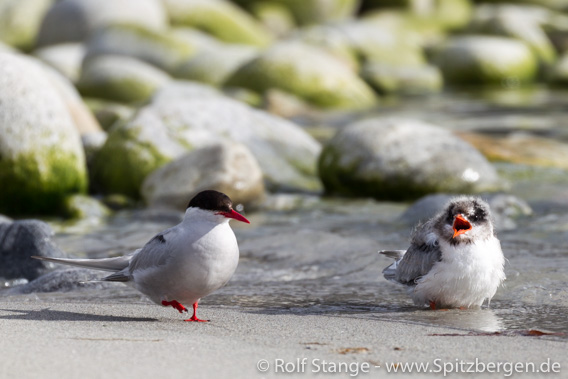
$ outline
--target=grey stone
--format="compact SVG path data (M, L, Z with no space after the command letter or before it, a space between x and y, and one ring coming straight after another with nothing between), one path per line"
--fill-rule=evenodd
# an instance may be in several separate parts
M84 41L99 27L115 24L123 24L136 25L156 30L163 30L167 28L167 16L161 2L157 0L67 0L56 2L47 13L42 23L38 36L37 45L43 46L68 42L77 42Z
M81 43L62 43L64 44L51 45L35 50L33 55L57 70L72 82L75 83L78 81L80 74L82 61L86 53L86 47Z
M145 180L141 190L143 197L150 206L169 207L180 210L185 210L190 199L198 193L207 189L213 189L227 194L235 204L241 203L247 205L260 203L263 199L264 191L263 176L259 164L246 146L238 143L224 143L194 150L161 167L148 176Z
M148 100L156 90L169 81L170 77L166 73L155 67L149 64L131 57L115 55L101 55L87 60L84 62L81 76L77 85L78 89L83 95L88 96L128 103Z
M43 222L38 220L22 220L9 223L0 223L0 277L7 279L15 279L24 278L28 280L32 280L43 274L46 270L46 265L41 261L29 258L34 255L48 257L60 257L64 255L52 240L54 234L50 226Z
M505 184L500 180L494 167L472 146L444 129L417 120L390 118L375 118L354 123L341 130L325 145L319 160L319 168L320 176L328 192L352 196L366 196L381 199L399 200L416 198L432 192L473 193L503 189Z
M245 144L251 151L261 166L267 187L272 190L318 191L321 187L316 175L316 160L320 150L320 145L302 129L293 123L261 111L255 110L241 103L227 98L211 96L192 98L180 98L157 102L141 108L134 118L125 124L117 125L111 132L107 141L95 158L94 167L94 181L107 192L115 192L138 198L143 179L154 170L193 149L219 143L223 141L235 141Z
M0 2L0 39L9 45L28 51L33 48L40 25L45 14L55 0L4 0Z

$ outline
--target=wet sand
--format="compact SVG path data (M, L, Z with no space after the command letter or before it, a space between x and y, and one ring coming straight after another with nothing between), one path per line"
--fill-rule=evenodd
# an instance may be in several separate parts
M442 377L444 368L455 372L449 377L478 377L465 371L479 369L484 365L501 364L500 373L481 375L485 377L506 377L511 365L532 362L536 369L558 370L557 361L560 366L561 374L539 374L543 377L566 377L568 340L564 338L546 337L468 335L467 330L421 324L404 320L396 321L362 318L355 314L334 313L322 314L298 314L255 308L224 307L217 305L202 305L197 316L210 319L209 323L183 323L183 317L170 309L147 303L140 304L92 301L88 303L67 302L22 296L0 297L0 378L176 378L180 377L201 378L321 377ZM386 366L397 362L406 363L429 363L432 373L417 375L389 373ZM520 377L538 377L532 373ZM539 366L550 359L550 365Z

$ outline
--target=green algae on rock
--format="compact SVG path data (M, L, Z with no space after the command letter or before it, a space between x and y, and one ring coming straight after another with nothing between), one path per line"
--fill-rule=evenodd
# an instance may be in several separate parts
M110 133L107 141L94 159L94 185L106 193L118 192L137 198L144 178L151 172L166 163L194 149L223 141L234 141L241 142L249 148L261 166L265 182L269 189L312 191L318 191L321 187L316 175L316 160L320 150L320 145L300 128L288 121L251 108L243 104L220 95L201 96L202 91L197 90L191 98L192 88L185 91L186 96L180 98L157 94L152 104L140 109L134 118L125 124L116 124ZM180 93L184 88L173 89L174 93Z
M319 173L327 192L350 196L374 197L378 199L393 200L413 199L432 192L474 193L500 190L504 187L495 170L483 156L469 144L443 129L417 120L388 118L378 118L357 122L343 129L325 145L319 159Z
M180 26L187 26L202 30L214 36L223 41L231 43L240 43L263 47L268 45L272 39L268 30L266 29L250 15L231 2L219 0L163 0L164 6L173 25Z
M180 64L186 61L194 54L195 48L185 39L180 38L174 33L170 31L160 31L136 25L113 25L96 30L89 40L87 46L87 59L101 55L126 55L143 61L151 64L169 73L170 73Z
M516 39L501 37L468 35L453 38L441 47L434 59L442 72L447 83L453 85L500 85L504 86L517 85L533 81L537 73L538 61L531 49L524 43Z
M168 82L170 78L166 73L151 65L131 57L115 55L103 55L86 60L83 64L83 70L77 86L79 90L84 96L88 96L127 103L144 101L150 98L153 93L164 84Z
M277 88L297 96L319 107L334 109L364 109L369 108L376 104L377 99L372 89L363 81L345 64L332 55L321 49L298 42L285 42L273 46L258 57L240 67L227 81L224 85L248 88L261 93L265 92L272 88Z
M42 19L54 1L55 0L5 0L0 2L0 40L9 45L27 51L31 50L35 44L36 36L40 27Z
M70 194L85 191L87 186L85 159L80 138L68 110L58 92L43 70L41 65L30 58L8 53L0 53L0 103L2 107L0 111L0 184L0 212L11 214L56 212L64 198Z

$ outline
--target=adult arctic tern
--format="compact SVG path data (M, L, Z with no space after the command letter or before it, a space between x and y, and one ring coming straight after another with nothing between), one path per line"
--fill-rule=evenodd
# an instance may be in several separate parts
M395 259L395 263L382 270L385 278L408 286L410 294L415 304L420 305L428 304L431 308L480 307L487 298L488 304L505 278L504 269L504 258L499 241L494 234L489 205L481 199L473 197L458 197L450 201L441 212L426 222L417 226L412 235L411 246L406 250L380 251L380 253Z
M230 198L221 192L208 190L199 193L189 203L182 222L157 234L140 249L131 254L119 257L98 259L67 259L40 257L34 258L53 262L115 272L101 280L127 283L148 296L153 302L166 306L171 306L181 313L188 310L181 304L193 304L193 316L185 321L208 321L198 319L196 313L199 299L226 285L238 265L239 251L236 238L228 223L232 218L250 224L246 218L234 210Z

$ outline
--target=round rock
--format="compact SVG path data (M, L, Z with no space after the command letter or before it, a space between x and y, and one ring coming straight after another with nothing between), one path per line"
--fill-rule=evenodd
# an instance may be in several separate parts
M188 201L199 192L208 189L213 189L227 194L232 200L235 205L241 203L248 205L261 202L264 192L263 175L257 161L247 147L238 143L224 143L194 150L161 167L148 176L143 183L142 192L143 197L150 206L175 208L183 211L187 206Z
M46 271L46 264L42 261L36 260L29 257L33 256L56 257L62 257L63 253L59 249L52 240L54 234L51 228L44 222L37 220L22 220L9 223L0 223L0 277L7 279L17 279L24 278L28 280L32 280L38 277Z
M85 191L87 179L84 154L79 135L69 111L57 89L46 72L38 63L30 58L8 53L0 53L0 144L0 212L15 213L55 212L67 194Z
M538 61L532 50L523 42L511 38L487 36L471 36L455 37L446 43L437 54L435 60L442 71L445 80L450 84L466 84L475 85L484 84L501 85L507 87L515 87L522 83L531 81L536 77L538 66Z
M504 186L492 165L473 147L444 129L417 120L386 118L365 120L351 125L338 132L325 146L319 159L319 173L327 192L351 196L367 196L379 199L400 200L417 198L426 194L436 192L469 193L500 190Z

